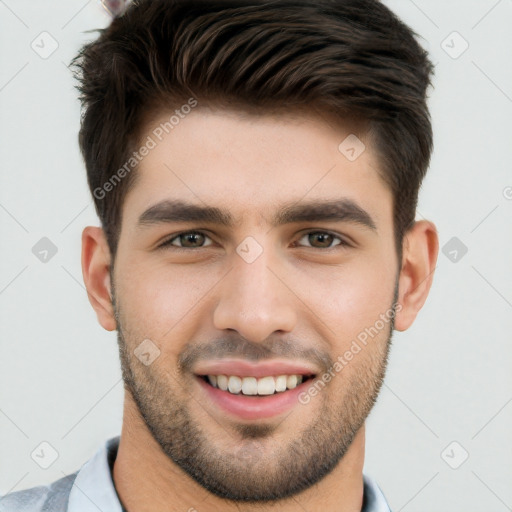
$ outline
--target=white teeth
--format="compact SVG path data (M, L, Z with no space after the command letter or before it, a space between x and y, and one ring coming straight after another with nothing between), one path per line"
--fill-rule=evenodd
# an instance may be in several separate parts
M256 378L252 377L247 377L242 379L242 390L243 394L248 395L257 395L258 393L258 384Z
M229 392L233 393L234 394L239 394L242 389L242 381L239 377L235 376L230 376L228 382L228 386Z
M227 376L223 375L218 375L217 378L217 384L218 388L224 391L226 391L228 388L228 380Z
M287 378L287 388L290 389L294 389L297 385L297 375L289 375Z
M258 381L257 387L258 395L269 395L274 394L275 390L275 380L273 377L269 376L269 377L260 378Z
M285 375L280 375L282 376L278 376L275 380L275 391L278 392L282 392L286 390L287 380L287 376Z
M257 379L254 377L246 377L242 378L238 376L214 375L207 375L208 380L213 387L217 387L224 391L228 391L233 394L240 394L252 396L258 395L265 396L283 392L289 389L293 389L303 382L303 375L281 375L276 377L270 376L264 377Z

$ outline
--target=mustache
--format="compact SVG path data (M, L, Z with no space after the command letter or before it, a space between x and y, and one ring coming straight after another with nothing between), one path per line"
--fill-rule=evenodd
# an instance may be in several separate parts
M273 336L261 342L253 342L236 333L225 333L222 337L205 342L188 342L178 356L178 369L182 372L190 372L199 361L228 358L239 358L254 362L258 362L280 358L290 360L301 360L315 363L322 371L326 371L333 366L334 361L328 352L312 347L308 347L301 341L296 338L279 336ZM116 297L113 279L111 279L111 286L112 302L118 335L124 342L125 338L123 332L120 312Z
M261 342L253 342L237 335L227 335L213 341L205 342L188 343L178 357L178 366L182 372L191 372L195 365L201 361L214 359L233 358L233 357L255 362L270 360L274 359L301 360L312 362L324 370L329 368L335 363L328 353L312 347L305 347L303 343L295 339L271 338Z

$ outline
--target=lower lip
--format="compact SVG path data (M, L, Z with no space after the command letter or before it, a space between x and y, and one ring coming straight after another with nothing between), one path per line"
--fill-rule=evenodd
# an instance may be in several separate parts
M227 391L223 391L212 386L199 377L196 377L200 385L210 399L223 410L239 418L247 420L251 420L274 417L290 410L295 405L300 404L299 397L300 393L306 389L311 383L309 379L293 389L267 396L246 396L241 394L235 395Z

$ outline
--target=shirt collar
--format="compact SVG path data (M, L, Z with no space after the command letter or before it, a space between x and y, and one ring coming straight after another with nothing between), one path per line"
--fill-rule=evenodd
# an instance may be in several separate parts
M83 465L77 475L70 493L68 508L68 512L98 512L98 510L112 512L122 512L122 508L113 482L112 469L121 436L116 436L106 441L97 451L94 456ZM362 512L390 512L390 509L382 492L374 480L363 473L364 492L363 507Z
M119 444L120 436L116 436L106 441L104 445L98 449L94 456L90 459L81 467L75 480L70 494L68 506L68 512L98 512L98 510L112 512L122 512L121 504L114 486L111 470L111 463L115 458Z
M362 512L391 512L390 508L381 490L375 481L367 475L363 473L364 493Z

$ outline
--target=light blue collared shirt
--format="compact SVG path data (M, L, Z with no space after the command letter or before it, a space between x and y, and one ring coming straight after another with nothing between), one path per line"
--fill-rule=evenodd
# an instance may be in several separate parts
M122 507L113 482L112 470L120 440L120 435L106 441L90 459L76 472L48 485L40 486L8 494L0 499L0 512L125 512ZM369 477L363 474L364 490L364 495L362 512L391 512L384 496L377 484Z

